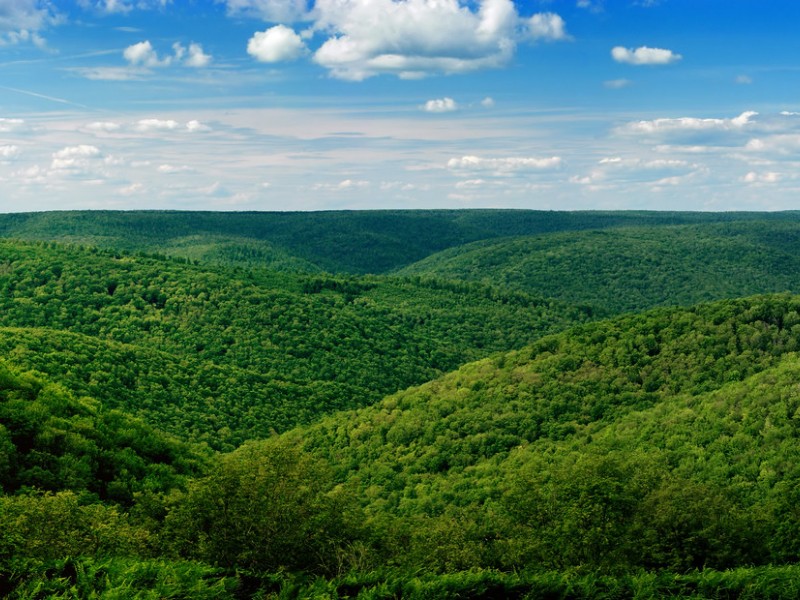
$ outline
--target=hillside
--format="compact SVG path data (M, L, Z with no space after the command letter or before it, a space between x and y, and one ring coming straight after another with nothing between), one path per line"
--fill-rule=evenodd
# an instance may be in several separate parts
M208 456L120 411L107 409L94 399L86 397L77 398L61 386L29 372L21 371L0 361L0 490L7 494L33 490L52 492L72 492L82 497L83 502L97 499L130 505L135 494L145 492L165 492L184 483L189 476L196 476L204 470Z
M302 441L308 451L336 465L339 479L356 488L366 510L394 544L393 559L438 570L459 570L475 566L515 569L523 565L557 569L577 566L670 568L678 571L696 567L725 568L751 564L792 562L800 558L800 522L792 503L800 481L799 402L796 387L800 371L800 299L792 296L770 296L720 302L691 309L663 309L588 325L546 338L521 351L473 363L434 382L393 395L375 406L327 418L309 429L286 435Z
M0 241L0 329L0 345L10 359L47 374L80 394L87 393L112 406L123 408L185 438L229 449L248 439L263 437L336 410L367 405L392 392L425 381L492 352L521 347L544 334L587 319L587 312L564 304L479 285L378 278L340 278L219 269L154 258L47 244L25 244Z
M708 300L739 297L758 293L800 291L800 223L754 221L680 226L627 228L561 233L479 242L446 250L399 271L403 275L429 276L486 283L591 306L599 312L617 314L664 305L689 305Z
M158 253L205 262L251 267L258 266L290 271L365 274L387 273L421 260L434 253L475 241L562 231L575 231L638 225L651 227L677 224L725 222L756 219L768 222L799 222L799 213L739 213L613 212L588 211L566 212L514 210L432 210L388 211L337 211L310 213L272 212L233 213L146 211L78 211L0 214L0 237L88 245L137 252Z

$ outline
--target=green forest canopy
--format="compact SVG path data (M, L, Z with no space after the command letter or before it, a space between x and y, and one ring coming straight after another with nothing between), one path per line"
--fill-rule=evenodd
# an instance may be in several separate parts
M797 232L793 214L762 216L752 223L728 215L554 214L434 211L397 220L400 232L424 216L434 233L443 222L478 224L510 237L446 252L409 276L325 275L320 265L268 240L282 255L269 269L256 253L253 267L202 264L137 253L146 233L114 250L52 243L0 242L0 594L13 598L148 595L154 597L493 597L796 597L800 546L798 429L800 425L800 298L789 294L761 295L597 320L605 314L742 295L736 291L795 290ZM207 214L134 213L128 225L151 223L154 239L173 239ZM6 230L53 226L66 216L73 219L72 236L93 219L85 213L52 213L41 218L8 216ZM313 214L295 217L311 231L368 217L388 228L389 215L334 213L313 226ZM557 229L571 223L576 232L513 232L509 214ZM125 213L98 213L97 220L123 237ZM218 230L202 242L215 251L237 245ZM660 226L580 231L627 224L633 219L657 221ZM417 248L442 245L422 235Z

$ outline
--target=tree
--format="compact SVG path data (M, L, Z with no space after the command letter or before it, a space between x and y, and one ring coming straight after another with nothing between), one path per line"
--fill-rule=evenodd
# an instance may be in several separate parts
M331 573L336 571L348 544L358 537L357 512L353 498L341 488L334 485L330 469L322 462L302 452L290 439L282 438L246 444L236 451L223 457L210 475L195 482L167 517L166 538L173 539L178 553L227 567L236 567L267 571L286 569Z

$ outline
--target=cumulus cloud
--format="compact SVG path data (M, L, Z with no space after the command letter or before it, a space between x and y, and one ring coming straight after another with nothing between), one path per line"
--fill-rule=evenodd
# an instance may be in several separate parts
M459 73L502 66L508 62L521 42L554 41L568 39L564 20L556 13L541 13L526 17L521 16L512 0L480 0L474 5L451 0L317 0L314 13L316 20L312 30L329 36L314 54L314 61L328 69L335 78L357 81L381 74L393 74L402 78L418 78L434 73Z
M52 154L52 159L50 167L51 172L55 172L68 175L78 175L97 172L105 166L115 164L119 162L116 158L109 156L104 156L100 149L94 145L84 144L80 144L75 146L68 146Z
M480 104L485 108L492 108L495 106L495 102L493 98L489 97L487 97L482 100Z
M554 13L541 13L531 16L527 22L527 28L532 40L540 40L553 41L569 39L570 36L566 33L566 26L564 20L558 15Z
M664 65L676 62L682 59L681 55L667 49L655 48L644 46L634 49L618 46L611 49L611 54L614 60L618 62L637 66L646 65Z
M421 107L423 111L434 113L441 113L452 112L458 110L458 105L452 98L446 97L445 98L429 100Z
M464 157L450 159L447 164L448 169L459 171L490 171L500 175L519 171L536 171L558 169L562 164L562 157L555 156L543 158L525 157L487 158L469 155Z
M144 41L132 45L126 48L123 52L123 56L132 66L140 66L150 68L167 66L172 62L172 57L168 56L160 59L157 53L149 41Z
M307 48L301 37L292 29L283 25L277 25L264 31L257 32L248 40L247 53L261 62L273 63L296 60L307 52Z
M175 64L181 64L188 67L201 68L208 66L212 62L212 57L204 52L202 45L194 42L190 43L188 49L181 44L177 42L172 45L173 55L160 56L148 39L127 47L123 52L123 56L132 68L147 69L165 67ZM141 75L142 72L107 69L105 71L95 68L93 72L87 73L86 76L93 75L97 79L129 79L133 75Z
M212 57L205 53L201 45L194 42L190 43L188 49L176 42L173 45L174 56L176 61L182 62L183 65L194 68L201 68L206 67L212 62Z

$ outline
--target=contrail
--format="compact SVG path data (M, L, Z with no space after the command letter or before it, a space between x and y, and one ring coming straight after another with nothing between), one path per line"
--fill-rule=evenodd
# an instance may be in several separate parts
M0 89L47 100L59 103L78 107L93 110L92 108L86 105L60 98L46 95L31 91L14 88L0 85Z

